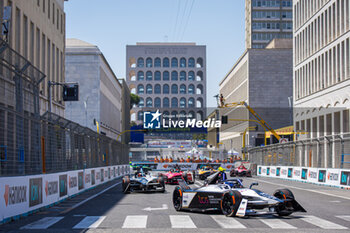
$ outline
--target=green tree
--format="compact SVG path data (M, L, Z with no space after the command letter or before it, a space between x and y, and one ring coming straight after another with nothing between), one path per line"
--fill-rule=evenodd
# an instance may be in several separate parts
M130 108L134 107L132 106L135 105L139 104L140 101L140 97L138 95L131 93L130 98Z

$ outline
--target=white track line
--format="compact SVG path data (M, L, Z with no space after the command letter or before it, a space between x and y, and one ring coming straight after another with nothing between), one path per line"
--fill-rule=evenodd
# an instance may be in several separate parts
M94 229L98 227L106 217L107 216L88 216L86 217L73 227L73 229Z
M116 186L122 183L123 182L119 182L107 188L96 194L95 194L92 196L80 202L65 210L60 213L60 214L64 214L67 213L72 210L87 202L96 197Z
M191 219L190 216L186 215L169 215L172 227L173 228L197 228L196 226Z
M279 219L258 219L262 222L271 228L276 229L295 229L297 228Z
M292 186L288 185L288 188L298 189L300 190L312 192L314 193L326 195L334 197L341 198L348 200L350 200L350 197L346 197L333 194L327 193L320 191L314 190L303 188ZM259 182L262 182L270 184L277 186L280 186L284 184L280 184L271 182L258 179L252 178L251 179L251 180L255 180Z
M134 216L129 215L130 216L126 216L126 217L123 224L122 228L146 228L148 215L132 215Z
M64 218L62 217L46 217L37 221L24 226L19 229L46 229L51 226L53 225L62 219Z
M350 215L339 215L341 216L337 216L335 217L340 218L346 221L349 221L350 223Z
M302 216L304 217L300 218L302 220L309 223L319 227L323 229L348 229L348 228L338 224L331 222L327 220L322 219L315 216Z
M223 228L228 229L241 229L246 228L245 226L235 219L233 218L227 217L223 215L211 215L211 216L216 223Z

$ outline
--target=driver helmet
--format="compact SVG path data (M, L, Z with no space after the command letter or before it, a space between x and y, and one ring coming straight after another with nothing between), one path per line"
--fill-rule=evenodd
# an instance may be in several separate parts
M221 173L222 172L226 170L227 169L225 169L220 166L218 169Z

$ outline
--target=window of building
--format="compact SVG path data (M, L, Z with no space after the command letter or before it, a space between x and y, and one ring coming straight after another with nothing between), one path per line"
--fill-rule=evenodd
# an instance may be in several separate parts
M171 67L178 67L178 59L176 58L172 58L171 63Z
M142 58L138 58L137 63L137 67L141 67L140 68L144 67L144 59Z
M146 93L148 94L152 94L153 93L153 89L151 84L148 84L146 87Z
M156 99L155 97L154 104L155 109L156 108L160 108L161 106L161 100L158 96Z
M195 103L194 98L190 97L192 98L189 98L188 103L188 107L195 107Z
M195 67L195 60L192 56L190 59L189 57L188 66L189 67Z
M160 79L161 81L161 72L157 71L155 73L155 78L154 79L159 81Z
M144 99L142 98L141 97L138 105L139 108L143 108L144 106Z
M156 84L154 89L154 93L157 94L161 94L161 88L160 84Z
M174 108L178 108L178 99L175 97L174 96L171 100L171 107Z
M140 111L138 113L138 119L139 121L143 121L143 113L144 112Z
M164 58L163 61L163 67L169 67L169 58Z
M183 84L181 84L180 87L180 94L186 94L186 86Z
M191 70L188 74L188 81L194 81L195 79L195 73L192 71Z
M161 67L161 60L158 56L156 59L155 57L154 66L157 67Z
M167 84L166 83L163 87L163 94L169 94L169 85Z
M167 108L170 107L169 100L169 98L165 97L163 100L163 108Z
M171 94L178 94L178 86L175 84L174 83L171 87Z
M178 120L178 112L177 111L173 111L171 112L172 118L172 120Z
M137 75L137 80L139 81L143 81L144 79L144 72L143 71L139 71Z
M147 81L151 81L153 78L152 72L151 71L147 71L146 74L146 79Z
M186 59L185 58L181 58L180 61L180 67L184 68L185 66L186 68Z
M181 98L180 101L180 108L186 108L186 99L185 98Z
M169 72L168 71L164 71L163 74L163 81L168 81L170 78Z
M177 81L178 79L178 72L176 71L172 71L171 76L171 80L173 81Z
M140 94L144 94L144 86L141 84L139 84L137 89L137 93Z
M146 61L146 67L150 68L151 66L152 68L152 59L151 58L147 58Z
M195 94L195 90L194 85L190 84L188 88L188 94Z
M146 107L153 107L153 102L151 98L149 96L146 100Z
M186 72L185 71L181 71L180 74L180 81L186 81Z
M202 58L198 58L197 60L196 67L198 68L202 68L204 63L203 64L203 59Z

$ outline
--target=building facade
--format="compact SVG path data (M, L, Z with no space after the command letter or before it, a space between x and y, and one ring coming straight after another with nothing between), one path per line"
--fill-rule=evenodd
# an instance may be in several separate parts
M294 122L296 130L308 132L300 138L311 138L328 137L334 140L334 135L349 133L350 83L350 62L349 58L350 22L350 4L348 0L327 0L312 1L298 0L293 3L294 13ZM329 147L326 139L324 145L317 154L321 154L319 160L325 161L326 166L331 167L335 167L337 162L340 158L339 153L336 153L334 145ZM305 158L309 157L309 152L305 152Z
M173 118L190 118L205 119L206 115L206 47L197 45L194 43L138 43L135 45L128 45L126 48L126 73L128 86L132 93L139 95L141 99L140 103L132 109L131 116L131 120L135 121L139 124L143 122L143 111L146 110L158 109L163 113L163 117L170 116Z
M220 83L220 93L225 97L225 103L234 103L244 101L271 127L275 129L293 124L291 118L292 110L289 104L289 99L292 95L293 72L292 49L292 40L288 42L284 40L279 42L278 41L273 41L268 45L269 49L248 49L240 58ZM220 149L236 151L242 154L243 142L245 136L245 148L259 146L264 144L265 129L257 122L255 117L243 106L227 108L220 108L220 116L228 116L228 124L223 124L220 130ZM255 126L258 126L258 131L255 130Z
M8 40L9 46L21 55L47 76L40 84L40 113L43 114L48 110L48 96L47 81L65 82L64 71L65 23L64 0L5 0L0 2L0 19L3 19L4 7L11 6L11 16ZM52 94L52 112L64 117L64 104L62 100L62 87L55 86L51 88Z
M246 40L246 48L264 48L272 39L277 38L292 38L293 34L292 25L293 25L292 18L292 0L246 0L245 4Z
M97 46L77 39L67 39L66 44L66 82L79 82L79 101L66 102L65 117L79 124L90 128L96 131L97 127L96 120L99 124L99 129L100 133L115 139L125 130L125 125L129 126L129 119L123 115L123 111L130 113L130 103L128 90L124 90L122 85L115 75L102 53ZM120 141L123 138L119 137Z

